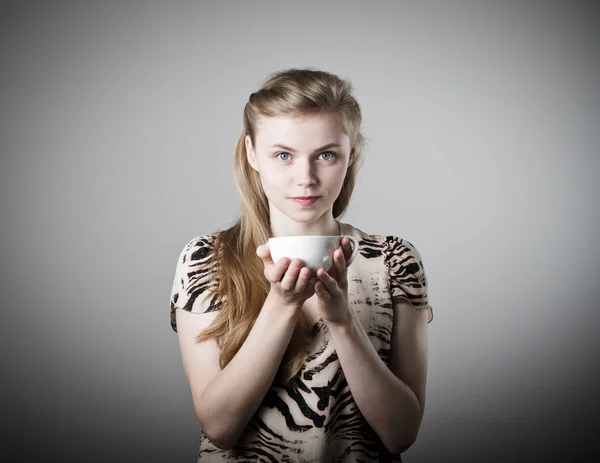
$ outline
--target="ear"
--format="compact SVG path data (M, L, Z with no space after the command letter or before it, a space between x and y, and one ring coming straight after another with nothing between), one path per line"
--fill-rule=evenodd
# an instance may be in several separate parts
M352 148L350 153L348 167L350 167L354 161L354 158L355 152L354 148Z
M258 172L258 165L256 161L255 151L253 145L252 146L252 141L249 135L246 135L245 140L245 145L247 158L248 162L252 168Z

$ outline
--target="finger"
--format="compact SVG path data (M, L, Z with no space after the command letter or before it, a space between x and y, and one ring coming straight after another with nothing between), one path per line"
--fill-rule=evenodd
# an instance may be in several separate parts
M346 270L346 260L344 256L344 252L340 249L335 252L334 254L334 265L338 271L338 274L342 275L340 273Z
M338 268L341 270L346 268L346 264L347 260L345 256L345 252L342 248L338 252L337 260L336 258L335 261L338 265Z
M348 253L349 241L347 238L343 237L344 238L340 239L340 245L338 249L341 249L342 253L343 251L344 256L348 256Z
M299 275L298 276L295 288L295 292L301 293L306 287L310 279L311 273L310 269L306 267L303 267L300 271Z
M317 271L317 276L320 282L324 285L325 289L333 296L337 290L337 283L335 279L321 268Z
M293 291L296 284L297 277L299 272L302 267L302 262L298 259L293 259L290 263L281 281L281 287L286 291Z
M352 248L350 242L347 238L342 238L340 242L340 246L339 248L341 251L345 261L348 261L349 258L352 254Z
M256 251L257 254L261 259L266 267L273 264L272 255L271 257L269 245L268 243L258 246L258 247Z
M324 300L328 300L332 299L333 296L331 294L327 289L322 281L317 281L315 285L315 292L320 299Z
M342 248L344 252L344 257L346 262L348 261L352 254L353 250L351 242L347 238L343 238L342 243Z
M271 264L265 271L267 275L267 279L272 282L278 282L282 280L290 263L290 259L284 257L280 259L275 264Z
M340 247L334 251L332 258L333 258L332 266L327 273L334 279L338 280L342 273L345 269L345 264L344 260L340 265L340 256L344 257L343 256L343 252Z
M334 259L334 264L336 268L337 274L337 281L340 287L344 287L347 282L347 269L346 260L344 254L341 250L336 258L334 254L335 261Z

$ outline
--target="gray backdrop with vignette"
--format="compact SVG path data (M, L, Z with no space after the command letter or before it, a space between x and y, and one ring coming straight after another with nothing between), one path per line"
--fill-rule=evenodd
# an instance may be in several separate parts
M15 2L3 6L0 47L2 51L1 197L2 251L2 391L5 439L25 461L195 462L199 431L174 334L169 325L169 299L178 253L191 238L233 223L239 212L239 198L232 176L232 155L246 99L268 73L289 66L313 66L351 78L364 113L364 132L368 140L365 164L348 214L342 218L367 232L398 235L416 244L424 259L435 318L431 325L427 409L418 441L404 456L407 462L539 461L556 456L585 461L579 452L592 446L591 422L597 423L597 314L600 297L600 189L598 12L593 2L573 1L437 1L74 2Z

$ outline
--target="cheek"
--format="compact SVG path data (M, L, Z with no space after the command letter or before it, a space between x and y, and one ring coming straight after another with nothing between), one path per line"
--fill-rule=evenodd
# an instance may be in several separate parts
M322 178L323 182L331 186L342 186L345 176L346 170L342 168L339 169L332 169L324 174Z
M276 172L271 172L262 170L261 177L261 182L264 190L267 195L271 193L281 193L285 191L286 185L286 177Z

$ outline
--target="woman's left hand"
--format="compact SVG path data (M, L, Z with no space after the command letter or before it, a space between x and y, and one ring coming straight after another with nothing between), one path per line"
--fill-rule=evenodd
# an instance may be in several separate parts
M351 314L348 300L347 259L352 255L352 248L349 240L344 237L341 241L341 246L334 251L332 267L327 272L322 268L317 269L317 281L315 285L315 291L318 301L318 312L325 323L336 325L342 325L351 320Z

